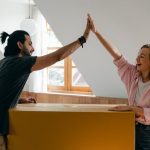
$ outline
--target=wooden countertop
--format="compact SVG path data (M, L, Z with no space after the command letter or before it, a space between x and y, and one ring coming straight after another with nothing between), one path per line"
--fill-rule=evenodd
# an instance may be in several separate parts
M10 109L10 111L39 111L37 112L41 111L56 112L56 111L61 112L109 112L107 113L111 112L116 113L116 111L109 111L108 109L112 107L116 106L118 105L109 104L105 105L107 104L60 104L56 103L58 104L41 103L36 103L38 104L18 104L16 108ZM121 105L123 105L122 103ZM127 112L129 112L128 110ZM131 114L131 111L130 112Z

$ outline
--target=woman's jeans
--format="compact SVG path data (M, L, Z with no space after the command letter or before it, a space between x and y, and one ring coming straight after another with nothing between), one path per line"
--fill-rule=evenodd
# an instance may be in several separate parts
M137 122L136 129L136 137L135 150L150 150L150 125L145 125L138 123Z

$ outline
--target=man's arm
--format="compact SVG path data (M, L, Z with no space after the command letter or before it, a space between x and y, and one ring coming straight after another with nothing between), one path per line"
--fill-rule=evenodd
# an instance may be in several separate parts
M32 103L36 103L36 99L32 97L25 98L23 97L24 98L19 98L18 104L23 104Z
M38 56L34 65L33 65L31 70L34 71L42 69L52 65L58 61L62 60L70 55L78 49L81 45L81 43L80 43L79 39L63 47L52 53L39 57ZM87 23L85 31L83 35L83 36L87 41L87 39L89 35L90 30L89 19L87 19Z

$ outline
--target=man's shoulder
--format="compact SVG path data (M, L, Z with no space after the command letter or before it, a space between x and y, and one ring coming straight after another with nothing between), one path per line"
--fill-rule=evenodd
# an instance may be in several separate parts
M20 61L27 60L34 59L38 56L25 56L21 57L17 56L9 56L11 57L6 57L0 60L0 62L11 61Z
M9 67L11 69L18 67L21 67L19 66L23 67L24 65L27 66L32 66L32 64L34 64L36 60L37 56L26 56L20 57L16 56L12 56L10 57L6 57L1 60L0 61L0 68L5 68ZM12 67L14 68L11 68Z

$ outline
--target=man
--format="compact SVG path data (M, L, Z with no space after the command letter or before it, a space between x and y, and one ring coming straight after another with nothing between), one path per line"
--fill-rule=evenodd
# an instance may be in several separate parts
M24 31L20 30L15 31L11 34L10 35L4 31L1 35L1 40L2 44L5 43L7 37L7 45L6 45L4 54L5 58L3 58L0 62L0 116L0 138L4 137L4 140L7 146L7 144L8 124L9 119L8 118L8 109L11 108L15 107L18 101L18 98L31 72L43 69L65 58L71 54L81 46L83 47L83 45L86 41L88 37L90 30L89 19L88 17L86 28L84 34L77 40L63 47L52 53L42 56L38 57L36 56L31 56L34 51L34 48L33 48L31 39L28 33Z

